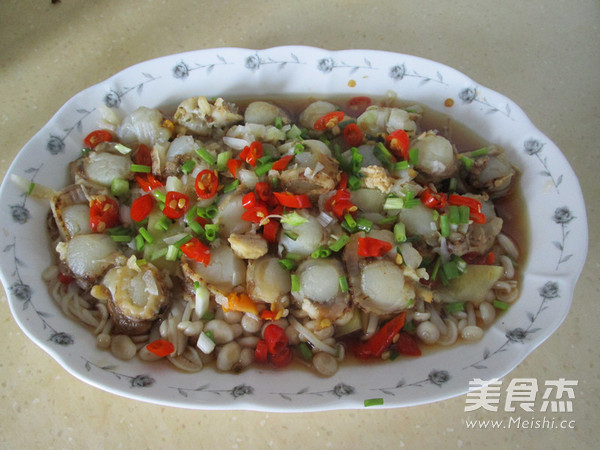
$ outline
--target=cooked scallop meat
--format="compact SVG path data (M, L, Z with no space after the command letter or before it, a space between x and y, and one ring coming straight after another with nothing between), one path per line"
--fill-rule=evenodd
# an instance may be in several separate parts
M372 135L386 134L398 129L406 131L410 135L416 134L417 126L414 120L419 116L413 113L409 113L403 109L378 106L369 106L364 113L359 116L357 122L363 131Z
M123 119L116 131L118 137L120 141L127 146L134 146L137 144L143 144L151 148L157 144L164 144L171 138L171 130L162 126L164 119L160 111L156 109L152 109L145 107L139 107Z
M190 97L179 104L174 116L174 120L180 125L194 133L203 136L208 136L215 132L222 133L227 128L236 123L243 121L243 116L238 114L236 106L225 101L221 98L217 98L214 102L208 101L205 96Z
M492 198L498 198L507 194L510 190L516 179L517 171L513 165L509 162L502 150L495 146L490 146L486 155L475 158L471 168L466 174L466 181L472 188L480 192L485 192Z
M254 101L247 106L243 116L246 123L250 123L266 125L273 125L277 118L281 119L283 124L290 124L290 117L279 107L271 103L263 101Z
M271 256L266 256L248 263L246 276L248 295L255 300L262 301L269 303L274 303L279 301L290 292L291 281L289 272L282 268L278 261L278 258Z
M69 240L76 234L86 234L91 233L90 224L90 213L89 202L85 192L81 185L75 184L67 187L53 196L50 203L53 216L62 239Z
M237 286L244 285L246 280L246 264L244 260L235 255L229 245L223 243L216 248L211 248L211 260L208 266L190 259L184 257L181 264L184 275L192 282L197 281L201 282L205 284L214 291L225 295L233 291Z
M286 223L282 223L282 227L283 231L280 235L279 242L285 249L288 252L294 253L303 256L308 256L318 248L322 244L326 241L326 235L325 230L318 221L317 218L307 213L301 212L300 215L307 220L299 225L293 225Z

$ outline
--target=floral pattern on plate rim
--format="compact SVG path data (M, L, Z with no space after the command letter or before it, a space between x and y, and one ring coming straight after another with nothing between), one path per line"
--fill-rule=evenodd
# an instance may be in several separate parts
M19 270L25 263L17 257L17 240L13 235L13 242L5 246L4 253L11 253L14 269L12 276L15 281L8 289L12 295L23 303L23 310L30 309L42 323L43 328L50 331L49 341L61 346L68 346L74 344L74 338L68 333L58 331L50 325L51 314L38 310L33 302L31 288L21 277ZM525 342L530 335L541 330L532 326L551 300L560 297L558 286L554 281L548 281L538 290L542 300L536 313L528 313L528 325L524 328L515 328L506 332L506 341L494 351L485 350L481 359L463 368L486 369L482 363L497 354L506 351L512 344ZM69 127L63 128L59 133L50 133L45 149L53 156L65 151L65 139L74 132L82 133L84 120L96 110L80 108L75 111L80 117ZM448 370L431 369L424 378L409 383L402 379L392 387L370 388L389 396L394 396L397 389L430 385L442 387L453 377ZM98 366L81 356L86 371L90 372L95 368L110 373L120 380L126 380L131 388L151 388L159 383L149 375L127 375L114 365ZM328 394L341 398L357 394L356 388L340 381L329 390L312 390L306 387L294 392L268 392L268 394L290 401L297 396L322 396ZM289 60L266 56L264 51L256 51L244 58L243 65L247 70L256 71L270 64L282 70L289 64L307 64L291 52ZM566 228L576 217L568 207L556 207L552 220L562 228L561 241L551 242L561 252L555 270L574 255L565 253L565 244L570 231ZM349 74L362 70L380 70L364 57L360 63L351 63L331 57L318 59L314 67L324 75L340 69L349 69ZM109 89L101 100L109 108L118 108L123 97L135 91L140 96L145 85L161 78L142 71L142 81L122 89ZM244 382L229 389L211 388L208 383L197 388L169 387L177 390L180 396L187 398L190 392L218 394L228 393L235 399L257 393L257 389ZM185 81L193 70L206 69L206 75L210 75L216 66L236 64L216 54L217 62L202 64L181 61L170 68L172 77ZM478 88L470 87L460 91L458 95L465 105L480 104L487 108L489 113L500 113L514 121L509 103L502 109L491 104L481 95ZM432 77L408 70L405 63L390 66L386 74L396 83L410 77L419 78L422 85L431 81L446 85L442 72L438 71ZM536 157L544 168L542 175L551 179L558 195L563 178L562 174L555 178L549 169L546 156L542 159L540 154L545 144L535 139L529 139L524 144L525 153ZM26 206L27 196L23 195L22 202L9 205L11 217L16 224L22 225L30 219L30 213ZM43 167L26 169L32 181Z

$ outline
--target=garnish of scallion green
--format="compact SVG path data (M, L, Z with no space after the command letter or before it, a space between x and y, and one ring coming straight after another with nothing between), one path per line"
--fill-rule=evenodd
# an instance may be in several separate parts
M216 164L217 160L208 150L202 147L199 147L196 151L196 152L200 158L204 160L207 164L212 165Z

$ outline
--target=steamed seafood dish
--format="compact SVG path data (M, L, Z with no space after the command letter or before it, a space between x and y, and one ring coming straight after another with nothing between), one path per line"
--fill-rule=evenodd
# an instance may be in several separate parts
M333 375L344 361L417 358L428 345L445 346L481 340L486 328L519 296L519 236L511 232L515 214L503 217L501 207L514 194L519 174L501 148L491 144L476 148L458 148L448 127L427 129L420 105L401 106L394 100L362 97L341 100L239 101L198 96L183 100L174 112L141 107L121 117L107 108L101 125L84 138L82 154L67 167L71 184L56 192L31 184L30 189L44 192L50 203L48 227L57 262L42 274L63 312L88 327L97 336L97 344L122 359L167 360L181 370L195 372L210 364L220 371L239 371L249 366L283 367L296 360L324 376Z

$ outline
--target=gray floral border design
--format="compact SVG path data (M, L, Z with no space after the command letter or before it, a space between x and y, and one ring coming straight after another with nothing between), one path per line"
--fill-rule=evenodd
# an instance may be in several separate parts
M183 388L179 387L169 386L170 389L176 389L179 394L180 395L188 399L190 393L203 392L207 392L219 396L224 393L230 394L235 400L241 397L254 394L255 390L252 386L245 384L240 384L235 386L230 389L209 389L210 384L206 384L196 388Z
M93 363L82 356L81 357L85 362L84 368L89 372L94 368L96 368L113 375L120 380L125 379L129 381L129 388L144 388L152 386L155 384L156 380L150 376L146 374L136 375L133 376L122 373L116 371L116 366L112 365L99 366L99 365Z
M96 107L89 110L83 108L79 108L75 111L80 114L81 118L71 126L63 129L64 134L60 135L50 134L50 135L46 144L46 150L52 155L56 155L63 152L65 149L65 139L75 130L81 132L83 127L82 124L84 119L86 118L96 110Z
M141 72L145 80L135 85L130 87L126 87L121 90L112 89L104 96L103 101L106 106L110 108L115 108L119 106L123 98L132 91L136 91L139 96L143 91L144 85L153 81L160 79L161 77L157 77L145 72Z
M393 391L397 389L401 389L407 387L422 387L427 384L432 384L438 386L440 388L452 378L450 374L447 370L439 370L433 369L428 374L427 378L408 384L403 377L396 385L387 387L376 388L372 388L369 390L378 391L384 394L393 396L397 395Z
M401 62L401 64L390 67L388 74L394 81L398 81L402 80L406 77L413 77L421 79L420 85L423 85L431 81L445 85L448 85L444 81L443 75L438 71L436 71L435 78L420 74L414 70L410 73L408 71L405 64Z
M23 224L27 222L31 216L30 211L26 208L26 204L28 197L27 193L24 192L19 195L24 198L21 203L9 205L12 220L18 224ZM27 174L32 174L29 182L33 182L35 178L43 166L43 164L38 167L31 167L23 171Z
M206 64L193 63L193 65L182 60L178 63L172 68L172 74L174 78L184 81L189 77L191 71L202 69L206 69L206 73L210 74L216 66L229 65L234 63L228 62L225 58L220 55L216 55L216 58L220 61Z
M534 138L530 138L525 141L523 145L524 147L524 151L530 156L535 156L540 162L544 169L540 174L550 178L555 188L557 193L560 193L559 186L563 180L563 176L562 174L555 178L552 174L548 166L547 158L545 155L542 159L541 153L545 144Z
M514 121L515 120L511 115L512 111L508 102L504 107L504 111L498 107L491 104L484 98L480 97L478 91L477 87L469 87L463 89L459 92L458 97L462 100L464 104L471 104L475 102L483 105L488 108L488 113L494 113L498 112L504 115Z
M570 233L570 231L565 229L569 223L576 218L571 211L567 206L556 208L552 219L555 223L561 226L561 241L553 241L553 245L560 251L560 255L555 270L558 270L560 264L567 262L574 254L570 254L564 255L566 239Z
M330 74L334 69L348 68L350 69L349 74L352 74L356 72L360 69L374 70L378 70L377 68L373 67L371 62L365 58L363 59L364 65L356 64L348 64L344 61L336 62L332 57L328 57L319 59L317 63L317 69L324 74Z
M511 344L516 343L524 343L528 336L539 331L542 328L532 328L535 322L541 313L548 308L548 302L552 300L560 297L560 292L558 284L553 281L547 281L542 287L537 290L542 300L536 312L527 314L527 318L530 324L525 328L520 327L507 331L505 335L507 339L502 345L492 352L488 348L484 349L483 358L467 366L463 367L463 370L470 368L478 369L479 370L489 368L482 363L497 354L506 351Z
M3 249L3 253L11 254L14 264L14 272L10 275L17 280L7 289L22 303L22 311L30 309L33 311L41 322L44 330L49 330L51 333L48 341L52 342L58 345L65 346L72 345L74 341L73 337L68 333L57 331L46 319L53 316L49 313L39 310L32 301L34 292L29 284L25 283L20 274L19 268L28 266L17 256L17 247L16 238L13 237L13 243L6 245Z
M327 394L331 394L335 396L340 399L346 396L354 395L356 391L354 387L344 383L340 382L331 389L322 391L312 391L307 387L303 388L298 391L294 392L270 392L269 394L273 395L277 395L286 400L292 401L292 397L298 396L309 395L317 396L321 397Z
M277 64L279 70L285 68L289 64L307 64L300 61L298 57L294 53L290 53L290 60L275 60L269 57L263 58L256 51L256 53L245 58L244 63L245 68L254 71L258 70L262 65Z

